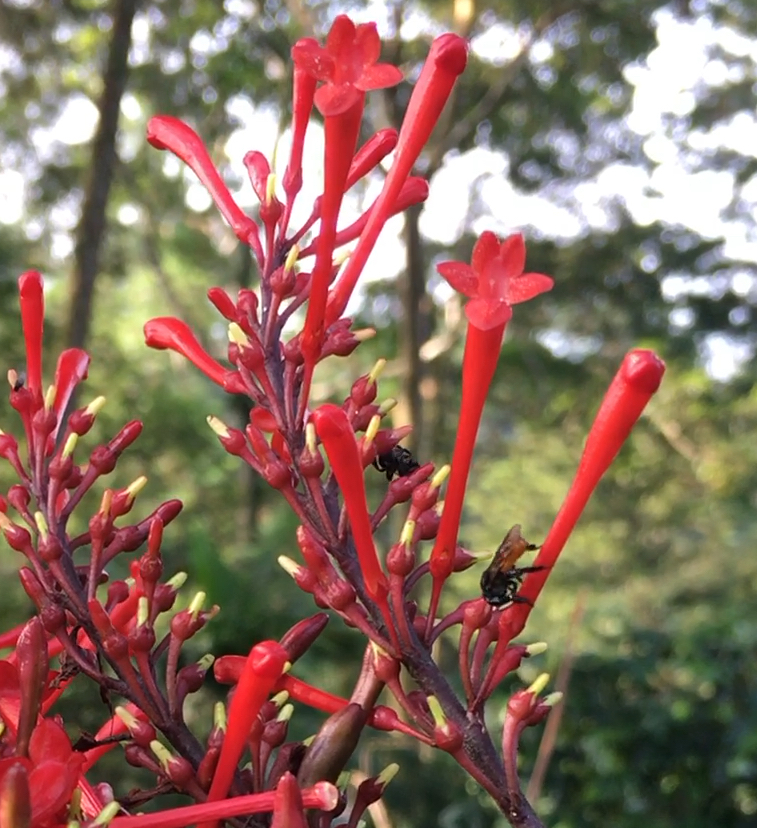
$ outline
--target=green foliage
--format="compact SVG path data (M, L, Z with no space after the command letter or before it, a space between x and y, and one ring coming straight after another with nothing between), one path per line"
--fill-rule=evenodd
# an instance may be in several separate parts
M755 263L726 255L718 231L705 238L672 219L635 224L623 192L603 197L604 224L591 223L576 190L615 162L653 173L657 164L625 120L634 97L626 70L645 63L654 47L661 2L529 3L492 3L471 25L473 39L498 26L524 35L525 52L513 61L483 59L474 51L448 123L451 144L438 149L461 153L474 148L504 153L512 186L574 213L580 229L567 238L530 226L529 269L554 274L554 292L515 312L482 428L462 541L475 550L493 550L513 522L535 543L543 538L570 482L592 414L627 348L638 345L658 348L670 366L663 388L591 503L526 628L528 639L550 642L549 666L556 669L568 637L577 653L558 742L538 808L552 826L747 827L757 811L757 692L754 684L756 557L757 421L753 362L725 383L713 380L703 365L704 348L714 333L751 348ZM146 119L159 111L193 122L218 161L237 122L224 104L235 94L275 111L283 127L289 115L289 44L334 13L326 4L180 2L141 4L121 125L119 166L108 207L109 227L93 317L89 393L109 398L90 448L133 418L145 421L144 435L124 459L114 486L150 477L136 507L146 513L165 497L182 497L185 511L166 534L167 569L188 571L190 590L203 589L222 608L195 653L245 652L254 640L278 636L313 607L275 562L280 553L294 556L294 521L272 492L225 455L203 420L211 412L232 424L243 423L248 412L213 388L183 361L143 348L140 327L151 316L175 314L186 319L219 358L226 348L225 329L201 295L211 284L235 288L255 282L250 262L212 210L194 212L185 203L187 180L142 140ZM107 3L6 2L0 2L0 39L8 61L0 71L0 169L20 171L26 188L24 217L14 226L0 226L0 342L7 366L20 367L22 355L12 279L26 267L39 267L50 277L46 377L64 326L70 241L90 163L90 144L39 138L78 97L97 102L111 16ZM497 825L493 808L475 786L466 787L453 763L403 740L378 733L361 748L362 769L373 773L395 760L403 769L386 794L394 825ZM721 86L699 84L695 105L687 114L666 113L661 127L691 172L719 168L733 173L736 184L727 216L756 232L745 188L755 180L755 158L727 147L695 152L688 140L696 130L706 135L753 108L754 59L720 39L709 50L731 73ZM442 342L425 363L429 439L422 460L448 461L456 426L463 329L455 299L445 302L434 293L427 335ZM377 328L379 335L348 361L324 366L317 378L324 398L343 399L349 383L380 356L397 356L405 325L394 279L368 285L358 321ZM361 637L334 621L296 671L335 692L347 692L360 658ZM757 34L757 15L749 4L700 2L670 4L667 13L729 26L746 39ZM471 184L467 224L451 250L431 240L427 247L428 285L436 285L433 257L466 259L488 208L480 181ZM0 619L22 617L26 598L6 585L18 561L4 550L0 570L6 584ZM401 44L400 61L410 77L427 46L421 36ZM457 578L447 604L477 595L478 568ZM400 396L404 365L398 360L389 364L380 396ZM449 24L450 5L429 2L405 8ZM377 125L407 101L406 86L376 108ZM581 629L570 631L568 621L579 595L588 607ZM302 708L292 724L312 733L320 718ZM206 722L215 687L198 702L196 720ZM527 777L538 743L533 733L522 766ZM0 425L13 431L13 416L3 401ZM375 503L384 484L377 474L370 482ZM672 277L684 278L677 295L665 290ZM675 325L674 311L690 313L690 325ZM522 670L528 682L543 663ZM75 684L70 703L82 705ZM445 644L454 668L453 640ZM751 287L737 290L740 275Z

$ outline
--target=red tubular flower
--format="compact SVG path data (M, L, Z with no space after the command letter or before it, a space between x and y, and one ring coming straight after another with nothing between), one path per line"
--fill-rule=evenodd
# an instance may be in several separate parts
M665 369L665 363L651 350L636 349L628 353L608 389L589 433L578 469L570 488L533 565L546 567L542 571L529 574L520 593L522 597L533 603L543 587L550 571L578 520L597 484L614 459L647 404L660 385ZM520 603L509 610L506 616L508 641L518 635L523 628L532 604Z
M44 320L44 299L43 282L41 274L36 271L28 271L19 276L18 283L22 321L27 359L27 386L32 393L35 399L41 399L42 355L42 344Z
M363 109L363 96L362 92L350 108L325 117L324 168L324 193L322 198L320 231L316 241L316 259L311 277L310 292L305 323L303 330L301 348L306 361L311 370L320 355L324 334L324 315L328 289L332 276L332 262L337 230L337 222L351 161L355 151ZM303 391L303 402L308 394Z
M52 719L42 719L37 724L30 740L28 758L14 757L0 761L0 790L2 790L5 776L16 764L23 763L28 775L28 787L31 805L31 825L41 827L50 824L59 824L62 810L70 803L73 792L77 786L84 758L81 753L74 751L63 727Z
M400 132L394 160L374 209L355 249L330 295L326 315L326 328L341 316L353 291L358 278L363 269L403 185L438 119L457 78L464 70L467 60L467 45L465 40L454 34L446 34L434 40L418 81L414 88Z
M147 139L150 144L160 150L170 150L193 170L208 191L220 211L239 240L253 249L259 263L263 263L263 253L259 238L258 226L237 205L212 161L199 136L185 123L174 117L161 115L149 119L147 130Z
M409 207L423 202L428 198L429 186L426 180L417 176L412 176L407 179L387 217L391 217L404 211ZM351 224L338 232L335 237L334 244L335 248L341 247L358 237L367 224L376 205L375 201L362 215ZM303 258L313 253L317 244L317 240L301 250L300 257Z
M270 828L307 828L308 824L303 809L303 805L301 792L295 776L289 772L285 772L280 778L277 785L275 795L273 820Z
M12 828L29 828L32 824L32 818L31 795L27 768L22 762L14 758L0 760L0 825L6 825ZM3 771L3 766L7 767Z
M27 754L27 749L41 710L43 695L47 687L49 659L46 636L42 623L38 617L33 617L25 626L18 640L16 650L18 677L21 701L16 739L16 755L23 756Z
M495 371L507 322L512 315L511 304L525 301L552 287L552 279L541 274L523 274L525 247L522 235L516 234L501 242L489 231L482 234L474 248L470 265L458 262L450 262L439 265L438 270L450 283L452 287L474 298L466 307L468 322L462 373L462 399L450 479L439 529L430 560L430 569L433 580L431 602L428 617L429 628L433 621L443 583L453 570L455 550L465 491L476 438L488 390Z
M509 793L512 798L520 796L520 788L517 771L517 752L520 735L526 727L535 725L542 721L561 697L560 692L543 699L539 697L549 678L547 674L541 674L531 686L524 690L516 691L508 702L502 737L503 760Z
M58 416L58 423L53 434L54 438L61 424L60 418L65 411L75 388L83 380L87 378L90 356L83 350L76 348L72 348L64 351L60 354L57 365L54 382L56 389L56 394L53 409Z
M317 433L323 444L343 496L367 592L375 600L385 594L388 587L386 577L381 567L373 540L366 498L363 468L355 436L346 413L336 405L327 404L318 408L312 416Z
M203 820L221 820L253 813L269 812L273 810L277 794L272 790L261 793L241 796L218 802L209 801L201 804L181 807L155 813L121 817L117 817L108 823L109 828L183 828ZM320 782L301 792L303 807L328 811L335 809L339 799L339 791L332 783Z
M310 38L297 42L291 52L295 66L325 84L315 92L315 104L324 117L341 114L356 104L364 92L394 86L403 79L399 69L389 64L377 63L380 52L380 42L375 23L355 25L346 15L338 15L327 37L325 48Z
M329 713L334 713L349 705L349 700L335 695L309 684L289 674L284 674L276 685L276 690L286 690L289 694L290 698L318 710Z
M253 723L261 707L271 692L276 682L280 678L287 660L287 653L281 645L273 641L267 641L254 645L250 652L229 709L227 730L218 763L208 795L208 803L217 802L226 796Z
M550 277L537 273L524 273L526 251L523 235L515 234L500 242L494 233L486 231L479 238L474 248L470 265L460 262L445 262L437 266L438 271L454 289L471 299L464 310L471 325L482 330L489 330L505 324L512 315L511 306L528 300L552 288L554 282Z
M396 146L398 138L398 132L391 128L385 128L378 131L365 142L356 153L352 160L346 184L347 190L359 180L378 165Z
M344 14L336 18L328 35L325 49L309 38L301 41L292 48L292 56L296 65L317 79L326 82L315 93L315 103L325 119L325 185L321 205L321 226L316 245L316 263L312 274L309 302L302 340L302 352L306 359L305 400L312 368L319 357L324 335L324 316L328 287L331 279L337 220L357 142L366 91L394 85L402 79L400 71L391 65L376 63L380 53L380 41L374 23L357 26Z
M305 136L312 109L317 81L309 72L295 64L293 76L292 131L292 142L289 161L282 180L282 184L286 197L285 211L281 220L281 233L283 237L286 233L294 201L302 186L302 159ZM298 42L303 45L311 41L314 46L318 47L317 41L309 38Z
M191 362L211 380L226 390L233 391L236 385L236 372L227 370L207 353L186 323L174 317L160 317L149 320L144 326L145 341L148 346L157 349L168 349L173 350L185 357Z

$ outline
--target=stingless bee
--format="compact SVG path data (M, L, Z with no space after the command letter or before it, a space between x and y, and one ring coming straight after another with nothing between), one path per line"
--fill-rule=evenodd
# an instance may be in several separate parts
M520 597L517 593L522 583L524 575L547 568L540 566L516 567L516 563L526 551L532 551L539 548L522 537L520 524L516 524L509 530L497 550L492 561L481 576L480 585L483 597L492 607L499 608L514 603L531 603L528 599Z
M410 450L398 445L393 447L390 451L378 455L373 462L373 466L378 470L386 474L387 480L391 481L395 474L402 478L420 468L420 464L415 460Z

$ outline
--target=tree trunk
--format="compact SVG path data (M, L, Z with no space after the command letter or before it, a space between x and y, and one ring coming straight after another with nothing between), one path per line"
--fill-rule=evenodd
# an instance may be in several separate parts
M90 329L95 279L99 268L100 255L106 228L106 209L116 163L116 138L120 106L128 75L128 55L131 43L131 28L139 0L116 0L113 16L113 26L108 52L107 64L103 78L103 88L98 106L99 122L92 149L92 158L81 217L77 232L72 293L67 332L68 347L85 347Z
M418 450L423 438L423 416L421 395L422 367L420 356L420 348L425 338L423 320L424 314L423 310L425 293L425 271L422 247L418 225L420 210L420 206L413 206L405 212L406 270L402 286L403 314L401 325L401 352L404 371L403 396L407 409L407 421L413 424L414 430L409 443L413 450Z

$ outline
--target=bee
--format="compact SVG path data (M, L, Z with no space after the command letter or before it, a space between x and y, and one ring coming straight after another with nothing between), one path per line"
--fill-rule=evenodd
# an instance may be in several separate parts
M392 480L395 474L401 477L407 476L419 468L420 464L415 460L412 454L408 449L398 445L393 447L390 451L378 455L373 462L373 466L378 470L385 473L388 481Z
M481 576L480 585L483 598L492 606L496 608L503 607L513 603L530 603L528 599L520 597L517 593L525 574L546 569L541 566L518 567L514 565L526 551L533 551L539 547L523 539L520 525L516 524L509 530L497 550L490 564Z

